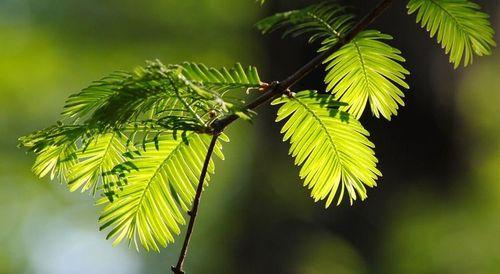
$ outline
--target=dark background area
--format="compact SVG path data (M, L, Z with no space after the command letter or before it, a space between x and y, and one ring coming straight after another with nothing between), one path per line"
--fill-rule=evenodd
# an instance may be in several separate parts
M248 199L247 206L253 209L244 227L248 228L245 233L247 240L243 248L241 264L253 265L251 273L289 273L290 251L298 249L303 243L292 239L301 239L305 234L328 232L346 240L355 248L367 263L367 273L384 273L384 265L392 260L391 254L381 254L386 241L391 240L391 235L387 235L387 224L393 222L394 212L398 211L399 202L409 189L421 190L432 196L438 196L446 201L453 199L454 189L458 188L468 163L466 149L459 146L466 142L457 108L456 99L460 79L467 69L454 70L447 62L447 58L420 27L415 24L414 17L406 15L405 1L396 1L385 15L371 26L395 37L391 44L400 49L407 60L406 67L412 72L408 80L412 90L406 93L405 106L397 117L390 122L365 115L361 120L369 130L376 145L381 170L384 174L379 187L370 193L369 199L352 207L343 207L325 212L322 207L316 206L309 214L307 220L295 212L284 212L277 206L273 195L262 195L262 186L273 184L274 178L267 176L269 167L262 162L292 164L286 156L288 148L268 140L279 140L279 125L270 123L259 123L258 139L270 142L261 146L264 153L255 158L252 168L259 171L253 173L250 180L259 183L253 185L253 195ZM281 79L316 55L313 49L305 47L306 39L282 40L280 34L276 33L265 39L266 59L266 71L271 79ZM319 90L324 89L321 73L314 73L297 85L294 90L313 88ZM303 6L315 1L275 1L270 3L271 11L280 11ZM356 7L359 14L366 14L377 1L348 1L350 5ZM493 15L492 21L498 21L494 10L499 8L497 1L482 1L481 5ZM273 120L274 109L265 110L264 120ZM289 182L280 180L278 188L286 188ZM426 273L469 273L465 272L436 272L430 269ZM409 203L423 203L416 198ZM499 86L491 86L496 92L500 91ZM307 190L303 189L303 196L307 196ZM259 200L257 208L254 201Z
M371 26L395 37L390 43L401 50L411 73L408 79L411 89L406 92L405 105L390 122L372 117L366 112L361 121L371 133L383 175L377 187L368 191L368 200L325 209L322 203L314 203L298 177L298 169L288 155L288 145L281 142L280 125L273 123L276 107L261 107L253 125L241 121L228 131L233 141L226 148L226 161L218 163L217 173L203 198L199 221L187 263L187 273L332 273L341 274L374 273L460 273L500 273L500 222L497 217L500 207L500 115L496 112L500 98L500 56L476 58L472 67L454 70L438 45L406 13L406 1L395 1L388 11ZM282 39L279 32L262 37L252 26L258 19L275 12L298 8L317 1L269 1L261 8L251 0L147 1L0 1L0 139L1 151L0 184L0 273L166 273L177 257L180 239L160 253L137 253L124 245L114 249L97 230L97 212L89 196L66 192L63 186L35 178L29 171L32 157L15 148L17 137L47 125L56 119L66 96L108 72L119 69L130 69L148 59L159 58L166 63L189 61L205 62L212 66L229 65L237 61L258 65L263 80L270 81L284 78L315 56L315 45L306 45L306 38ZM294 91L305 89L324 89L322 69L318 69L294 87ZM499 1L476 1L491 15L494 26L498 30ZM378 1L341 1L351 6L358 16L367 13Z

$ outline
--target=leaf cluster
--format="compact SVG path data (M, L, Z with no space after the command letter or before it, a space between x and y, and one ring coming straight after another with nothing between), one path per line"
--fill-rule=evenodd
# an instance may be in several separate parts
M146 249L159 250L159 244L165 246L172 241L172 234L179 234L178 224L185 223L180 209L186 210L193 200L195 187L210 140L211 123L220 117L236 114L249 120L251 113L244 108L244 102L230 92L236 90L258 89L261 83L255 67L243 68L239 63L228 69L217 69L194 63L185 63L178 65L164 65L158 61L153 61L130 72L120 71L100 79L81 91L70 96L65 105L59 122L55 125L20 138L20 145L37 154L33 170L40 178L49 175L52 180L56 178L67 184L70 191L90 191L94 195L100 194L99 204L106 205L100 219L101 229L110 228L109 237L115 237L115 244L126 238L137 247L139 240ZM218 141L214 153L222 159L221 145ZM213 174L214 166L212 161L208 171ZM223 135L218 140L229 140Z
M224 119L238 117L249 121L253 114L238 94L253 89L273 89L268 85L262 83L255 67L243 68L239 63L230 69L223 68L217 69L194 63L165 65L158 61L151 61L134 70L115 72L93 83L81 91L70 96L66 102L59 122L52 126L20 138L20 145L35 153L34 173L41 177L47 176L65 183L71 191L89 191L94 195L100 194L97 203L104 208L99 220L100 228L109 231L108 238L112 238L116 244L124 240L138 248L139 243L148 250L156 250L172 242L185 222L183 214L192 204L212 136L219 134L214 125ZM264 19L256 25L263 34L283 29L283 36L307 36L310 44L318 44L317 51L325 54L325 90L320 92L307 90L296 93L289 92L273 101L272 105L279 105L276 122L284 122L281 132L290 144L290 153L300 167L299 175L315 201L326 200L324 205L340 204L347 195L350 202L367 197L367 188L376 186L376 182L382 175L377 166L373 143L368 139L369 134L359 121L367 107L375 117L390 120L397 114L409 85L405 82L409 72L403 65L405 61L402 52L389 44L393 37L376 30L356 30L356 17L351 10L332 1L326 1L303 8L279 13ZM487 16L478 5L468 0L409 0L407 13L416 15L416 21L429 31L431 37L436 37L456 67L472 63L474 55L489 55L495 45L492 29ZM226 135L220 134L213 151L218 158L223 159L221 141L229 141ZM208 172L203 183L205 187L215 169L213 159L208 158Z
M287 119L281 131L284 135L283 141L289 140L291 144L290 153L295 159L295 165L302 165L300 176L304 181L304 185L312 190L312 197L317 201L327 198L326 207L337 197L337 205L341 203L344 193L348 193L351 204L358 196L362 199L366 198L366 186L372 187L376 185L376 180L381 174L376 167L377 160L374 155L373 149L374 145L366 138L369 134L357 120L349 114L339 109L343 104L333 100L332 96L325 94L319 94L313 91L302 91L291 98L284 96L275 100L272 104L281 105L277 115L277 122Z
M345 40L354 29L356 17L346 8L333 1L325 1L304 8L275 14L260 21L256 27L264 34L283 29L283 36L294 36L307 35L309 43L319 42L318 52L326 51L336 46L340 46L323 61L326 66L326 94L317 94L306 91L291 97L285 97L275 100L274 104L283 104L278 111L278 122L289 117L282 130L285 135L284 140L290 140L291 144L290 152L296 159L295 163L302 166L300 175L305 185L312 189L312 195L315 200L327 199L327 207L336 196L339 204L345 191L353 202L357 197L366 198L365 186L373 186L380 173L376 168L376 160L372 149L374 145L365 138L369 135L360 125L359 120L368 106L375 117L383 117L389 120L398 113L399 107L404 105L405 90L410 88L405 79L410 72L402 66L405 60L401 55L401 51L388 44L393 37L376 30L367 30L361 31L348 41ZM463 58L464 65L471 63L474 54L481 56L491 54L491 47L495 45L492 28L485 13L480 12L477 4L467 0L410 0L408 4L408 14L417 13L417 21L430 32L432 38L435 34L452 61L457 68Z

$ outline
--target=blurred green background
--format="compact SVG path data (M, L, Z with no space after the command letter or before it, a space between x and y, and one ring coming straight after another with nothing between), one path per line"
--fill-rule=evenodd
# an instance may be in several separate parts
M392 8L375 26L397 38L392 43L401 49L407 58L407 66L412 72L406 105L392 123L365 116L362 121L372 133L384 176L365 202L325 210L322 204L314 204L298 178L298 170L287 155L287 145L280 142L279 127L272 123L274 108L263 109L254 124L239 122L229 132L232 142L225 147L227 161L218 163L217 174L204 196L186 267L187 273L325 273L348 274L382 273L387 274L440 273L479 274L500 273L500 157L500 55L477 59L472 67L454 71L441 51L414 22L414 18L405 15L404 1L396 1ZM314 55L314 48L305 48L303 39L283 40L277 34L262 38L252 26L256 20L272 12L301 6L314 1L270 1L262 7L249 0L181 0L108 1L0 0L0 174L0 273L41 273L45 274L90 273L150 274L168 273L179 252L179 242L159 253L139 253L123 245L113 248L97 228L98 208L92 207L92 198L85 194L68 193L64 186L35 178L29 170L34 157L16 148L17 137L55 122L67 96L111 71L134 68L145 60L159 58L166 64L190 60L218 66L239 62L258 65L263 79L270 81L284 77ZM499 29L500 2L478 1L491 16L495 26ZM321 70L297 86L321 88ZM377 1L347 1L362 14Z

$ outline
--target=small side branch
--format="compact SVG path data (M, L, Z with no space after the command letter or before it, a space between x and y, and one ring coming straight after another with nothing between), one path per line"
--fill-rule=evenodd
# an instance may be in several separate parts
M195 223L203 189L204 182L208 171L208 168L219 134L214 134L209 145L200 177L195 196L192 209L189 213L190 218L181 252L176 266L171 267L173 273L178 274L184 274L183 265L186 258L189 245L191 237Z
M358 34L382 14L394 0L381 0L375 8L357 23L351 31L346 34L336 45L318 55L300 68L294 73L287 78L280 82L275 81L269 85L263 85L260 90L264 93L246 106L246 109L252 110L259 106L280 95L288 93L290 88L322 63L328 56L337 51L343 46L348 43ZM192 209L189 213L190 219L181 253L176 267L172 266L172 270L174 274L184 274L183 266L186 256L191 236L194 226L205 179L211 157L218 137L224 130L227 126L239 118L237 115L230 115L213 122L210 133L213 137L209 147L200 178Z

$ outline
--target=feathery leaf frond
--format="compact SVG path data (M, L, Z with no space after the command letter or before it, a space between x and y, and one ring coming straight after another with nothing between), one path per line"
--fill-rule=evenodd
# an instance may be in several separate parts
M321 41L321 46L320 51L325 50L337 43L354 25L354 15L347 13L346 8L330 1L326 1L321 3L309 6L302 9L279 13L266 18L257 23L257 28L264 34L280 29L286 29L283 36L290 35L294 37L306 34L310 34L309 42Z
M402 98L404 94L397 85L406 89L410 87L404 82L405 76L410 73L398 62L405 62L399 50L383 42L383 40L391 40L392 37L374 30L368 30L360 33L350 42L327 58L324 62L328 64L326 68L328 72L325 81L328 85L327 90L331 91L335 98L348 104L340 109L350 113L357 119L361 117L368 101L372 112L377 118L381 115L390 121L392 115L397 115L398 105L404 105Z
M125 161L123 154L128 151L127 146L126 138L120 133L116 131L97 136L76 154L79 162L70 169L68 185L71 192L81 188L81 191L92 190L93 194L97 193L99 183L101 183L104 189L104 193L108 194L112 192L112 183L117 181L116 176L110 173L113 168Z
M159 147L159 137L169 131L181 139L189 132L206 132L210 130L210 123L219 117L235 114L248 119L250 114L244 107L243 101L230 98L221 93L234 89L258 88L261 84L257 71L253 66L245 69L239 64L229 69L224 68L220 69L208 68L201 64L185 63L181 65L164 65L159 61L154 61L131 72L116 72L96 82L68 99L63 112L63 122L20 138L20 145L38 154L33 170L40 177L50 174L51 179L58 177L67 184L72 192L80 188L82 191L91 190L93 194L105 194L111 201L122 186L117 174L110 172L127 160L122 155L137 145L145 149L147 143L153 143Z
M449 56L450 63L454 63L454 67L458 68L462 62L465 67L472 63L474 54L479 56L490 55L492 51L492 47L497 45L493 39L494 31L489 21L487 14L480 11L480 6L473 2L468 0L410 0L407 6L408 10L408 14L416 13L416 21L430 33L431 38L436 36L438 41Z
M164 246L173 241L173 234L180 234L179 224L184 224L184 219L180 210L187 210L194 198L197 185L211 136L194 132L189 132L182 138L175 138L173 132L166 132L158 137L157 143L148 143L145 150L137 153L128 153L129 161L116 168L126 175L121 177L126 180L122 190L118 192L116 200L110 203L107 199L101 199L100 204L106 204L99 220L102 229L111 228L107 238L114 238L114 244L118 244L124 239L128 239L130 244L134 243L137 248L137 239L146 249L158 250L158 244ZM210 180L209 174L214 174L214 163L210 161L205 184ZM214 152L218 157L223 158L221 144L217 143Z
M312 190L312 196L315 201L326 199L326 208L336 198L339 205L343 198L344 192L348 193L351 203L359 196L362 200L366 198L366 190L365 186L372 187L376 185L376 180L381 174L376 167L377 160L372 149L374 145L366 138L369 134L355 118L345 112L338 110L343 104L333 100L331 96L319 94L312 91L303 91L290 98L284 96L275 100L274 105L281 104L276 121L281 121L288 118L281 131L284 135L284 141L291 140L290 154L295 158L295 165L301 165L300 176L304 181L304 185Z
M42 130L35 131L34 133L19 138L19 147L23 147L37 155L35 162L32 168L33 172L40 178L50 174L50 179L52 180L57 177L62 182L68 182L70 169L77 163L77 158L76 154L78 150L76 142L83 130L77 126L73 126L65 127L61 125L55 125Z
M71 143L66 143L58 146L54 145L50 145L40 150L36 158L32 169L35 174L36 175L41 178L45 177L46 175L50 175L50 179L52 180L57 177L60 182L66 182L69 180L68 177L69 172L72 168L77 162L76 155L76 151L77 149L75 145Z
M147 66L138 68L132 72L121 72L115 73L96 82L87 88L69 98L64 108L63 117L71 120L75 123L82 121L89 124L97 124L103 127L119 127L122 123L152 119L163 120L170 129L204 131L210 123L217 117L244 112L244 101L237 99L224 97L219 93L238 88L255 88L260 86L259 76L255 68L250 66L246 71L238 63L233 69L210 69L201 64L165 65L158 61L148 62Z
M120 164L126 159L121 155L128 150L126 146L131 146L124 134L116 130L104 132L96 128L91 128L85 125L57 125L37 132L33 134L20 139L21 145L26 147L35 152L37 156L33 169L34 173L40 177L44 177L50 173L50 179L53 180L56 176L68 184L70 191L75 191L80 188L81 191L92 190L92 194L95 195L99 189L105 194L113 192L108 182L115 181L112 174L108 174L116 165Z
M245 69L238 63L233 67L229 69L224 68L218 69L210 67L210 68L202 64L190 63L185 62L181 65L183 69L182 73L186 78L200 86L202 86L210 90L214 90L222 93L234 89L256 89L260 87L262 83L255 67L251 66Z
M373 30L360 33L355 38L329 57L324 63L328 63L325 81L328 85L328 89L334 94L336 99L341 100L350 105L342 108L350 113L356 118L360 118L368 101L375 117L383 116L390 121L392 115L396 115L399 105L405 105L401 98L405 96L396 84L408 89L408 85L404 81L405 75L410 73L397 62L404 62L400 51L386 44L381 40L391 40L391 36ZM310 34L310 43L320 39L322 46L319 51L326 50L338 42L352 28L354 16L345 12L346 8L331 2L324 2L301 9L277 14L260 21L257 26L264 33L281 28L288 27L284 34L296 36L303 34Z

